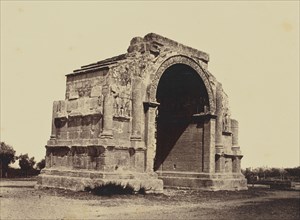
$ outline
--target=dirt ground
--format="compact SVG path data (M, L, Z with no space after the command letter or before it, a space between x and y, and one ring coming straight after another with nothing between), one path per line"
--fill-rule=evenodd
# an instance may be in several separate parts
M224 191L218 192L209 192L185 190L165 190L164 194L158 195L124 195L102 196L87 192L74 192L50 189L36 190L34 188L35 181L21 180L23 181L9 180L1 180L0 185L0 215L1 219L206 219L240 219L244 220L249 219L300 219L300 191L291 191L275 190L259 188L251 188L247 191L233 192Z

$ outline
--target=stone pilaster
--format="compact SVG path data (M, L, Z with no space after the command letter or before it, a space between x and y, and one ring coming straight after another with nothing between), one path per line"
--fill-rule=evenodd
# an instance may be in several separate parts
M50 168L54 166L55 164L55 160L54 162L55 158L52 153L51 151L49 158L50 156L50 162L49 160L50 164Z
M208 118L204 123L204 148L203 167L203 172L210 173L214 173L215 171L215 152L216 154L215 147L215 124L216 122L215 118Z
M223 104L222 106L223 100L223 93L222 86L220 83L217 85L216 92L216 113L217 117L216 122L216 153L222 153L223 149L222 137L223 117Z
M147 150L146 148L146 172L153 172L154 164L154 160L156 153L156 139L155 135L156 131L156 112L157 108L159 105L159 103L150 102L144 103L144 105L146 112L146 132L145 137Z
M242 156L241 153L238 139L238 135L239 125L237 120L231 119L231 123L232 139L232 151L235 156L233 159L232 169L234 173L240 173L241 171L241 160Z
M218 173L224 173L225 171L225 159L224 155L217 154L215 160L216 158L215 162L216 160L215 167L215 172Z
M234 148L238 147L239 149L238 136L238 128L239 130L238 122L237 120L231 119L231 123L232 139L232 145Z
M45 168L50 168L51 166L50 156L49 155L47 156L46 154L45 161Z
M240 157L237 156L233 158L232 163L232 172L235 173L240 173L241 171L241 161Z
M216 122L216 135L215 137L216 143L215 147L216 149L215 164L215 172L220 173L226 172L225 171L225 159L223 154L224 150L224 147L222 141L223 121L223 103L223 93L222 84L220 83L219 82L216 88L216 113L217 117Z
M50 140L55 140L56 138L56 130L55 121L55 117L57 113L57 107L59 102L58 101L54 101L53 104L52 120L52 124L51 133Z
M113 131L112 133L113 125L113 105L114 99L112 95L110 93L110 91L109 91L104 98L103 115L103 131L100 136L102 138L112 138L113 136Z
M136 77L133 81L132 92L132 123L131 140L141 140L141 134L142 116L143 110L142 91L142 80L140 77Z

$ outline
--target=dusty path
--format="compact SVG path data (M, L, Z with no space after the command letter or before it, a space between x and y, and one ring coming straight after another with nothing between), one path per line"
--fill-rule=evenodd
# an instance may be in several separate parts
M186 191L166 190L164 195L127 195L107 197L100 197L84 192L80 193L58 190L35 190L32 186L36 183L32 181L0 181L0 203L1 219L244 219L299 219L299 207L300 198L299 191L277 191L265 189L252 189L242 192L208 192Z

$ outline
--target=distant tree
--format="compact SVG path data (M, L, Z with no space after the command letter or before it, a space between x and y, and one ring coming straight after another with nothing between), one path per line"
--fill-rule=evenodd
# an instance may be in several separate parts
M290 178L293 179L300 180L300 166L293 168L286 168L285 170Z
M15 150L11 146L6 144L3 142L1 142L0 151L0 177L7 177L8 165L15 162Z
M270 171L270 176L274 178L277 178L275 177L279 178L281 174L281 172L279 168L271 168Z
M33 169L33 165L34 166L36 162L35 163L34 157L29 158L28 154L20 154L22 155L18 156L19 161L19 165L21 169L25 174L26 178L28 174L29 169L30 170Z
M256 173L251 170L250 168L245 168L247 169L242 171L245 176L246 180L247 178L248 183L252 183L255 179Z
M279 169L280 171L280 179L283 180L287 178L287 176L288 172L284 169L283 168Z
M36 168L39 170L43 170L41 169L45 168L45 159L42 159L41 161L36 164Z
M264 167L260 167L253 169L248 168L242 171L246 178L247 178L248 182L251 182L253 178L255 180L258 176L259 180L289 180L300 181L300 165L299 167L291 168L273 168L275 167L270 168Z
M266 177L266 171L265 173L266 169L267 168L261 167L259 167L257 173L257 174L260 180L261 179L265 179Z

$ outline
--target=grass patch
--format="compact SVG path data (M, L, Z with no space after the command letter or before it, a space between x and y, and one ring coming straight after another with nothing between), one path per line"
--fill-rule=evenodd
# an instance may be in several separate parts
M145 189L143 188L141 188L137 191L135 191L133 187L127 184L128 185L123 186L119 184L111 183L96 187L92 189L88 187L84 190L90 192L95 195L104 196L123 195L128 195L141 194L145 195Z

